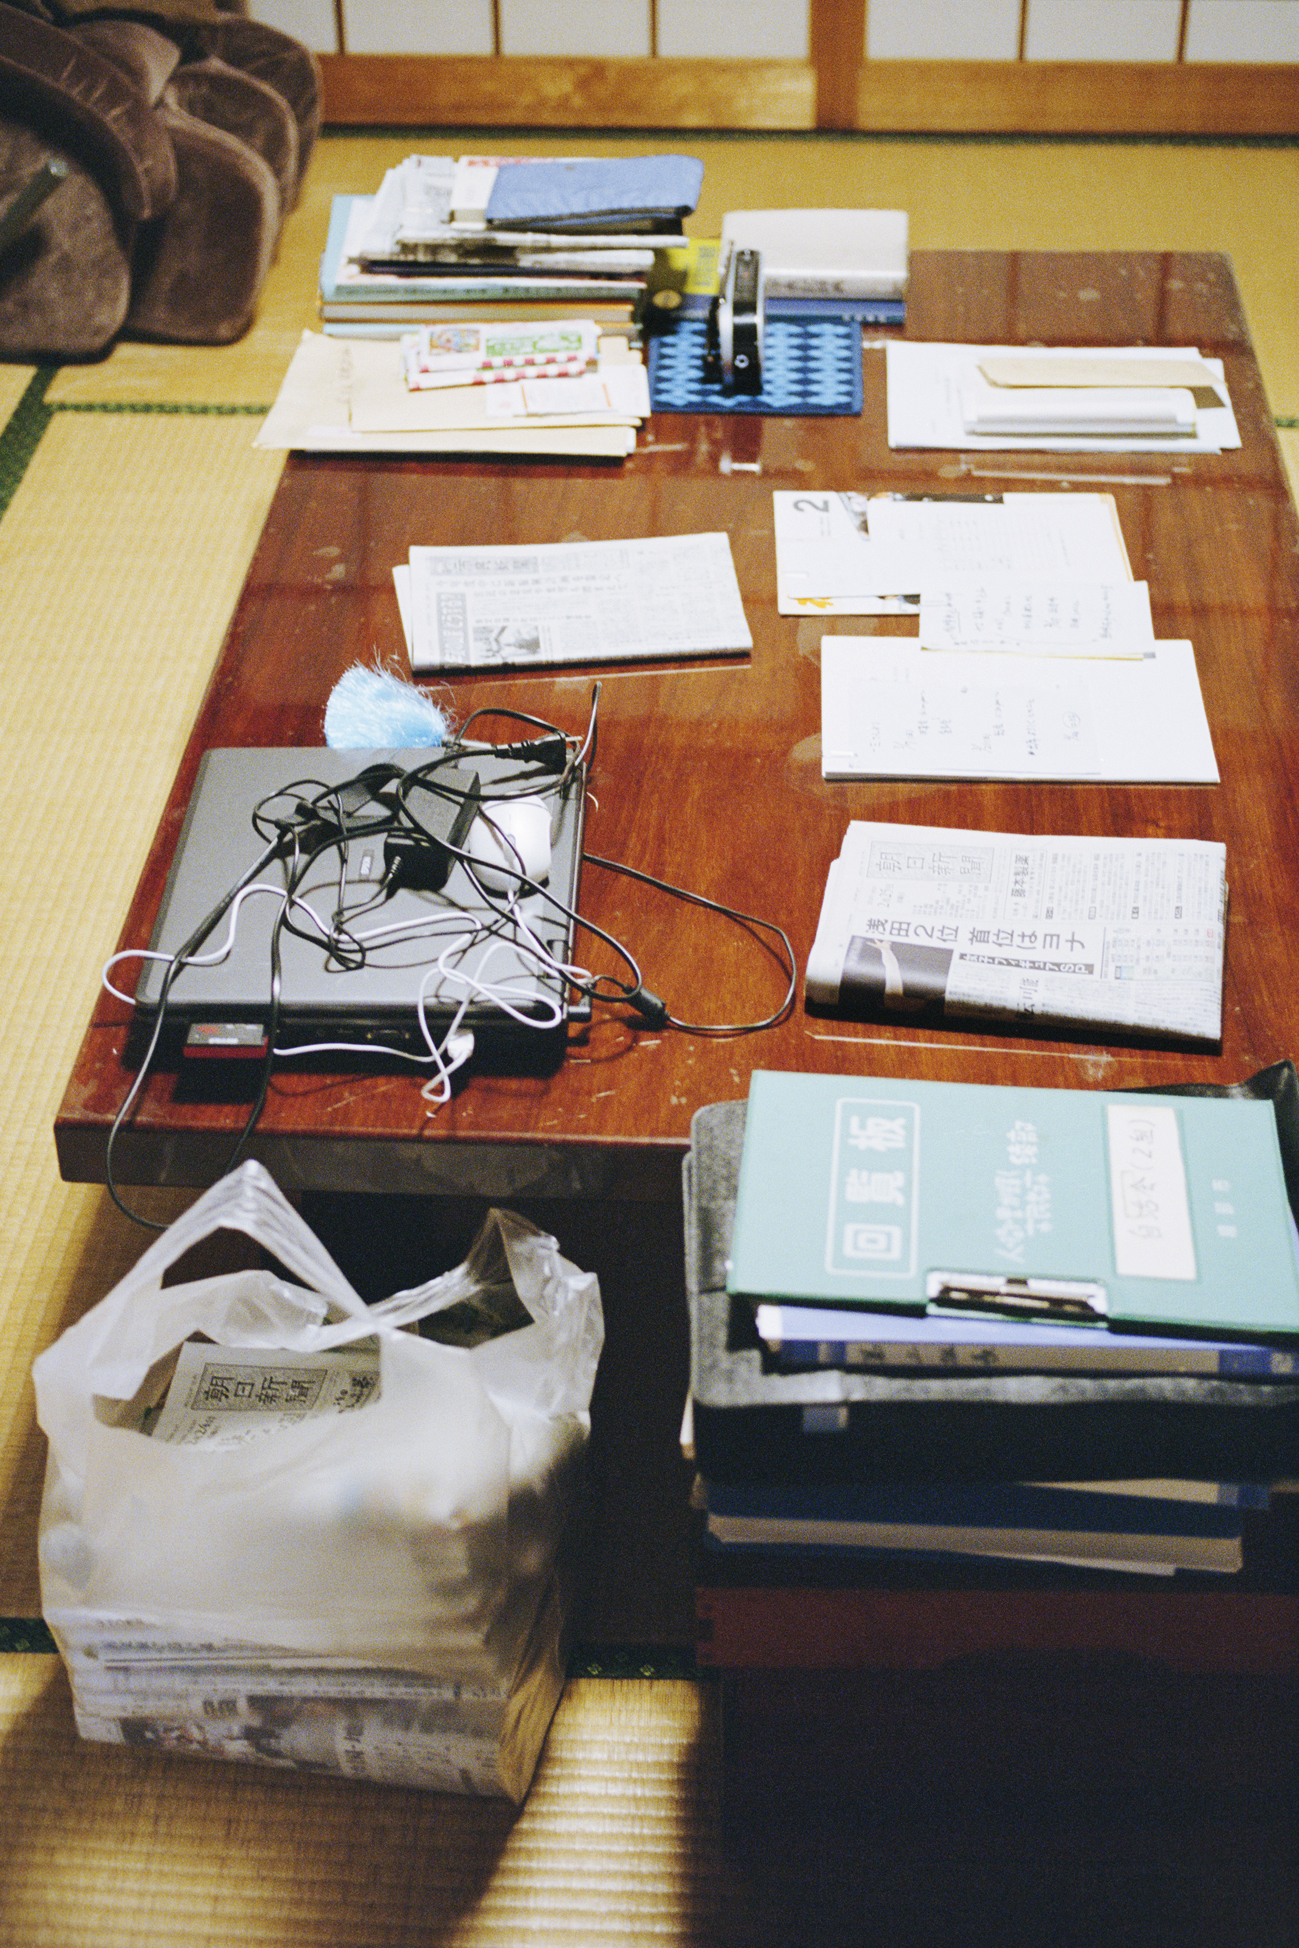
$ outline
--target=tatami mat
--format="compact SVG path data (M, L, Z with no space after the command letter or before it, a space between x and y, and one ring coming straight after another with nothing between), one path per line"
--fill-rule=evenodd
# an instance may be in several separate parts
M31 1434L30 1360L66 1313L86 1309L138 1255L148 1238L111 1210L103 1193L57 1180L52 1121L95 991L100 963L112 948L280 472L280 457L252 451L253 422L243 418L59 414L45 435L0 526L0 664L6 676L0 699L0 829L27 869L6 875L0 893L0 955L8 1021L0 1052L0 1095L10 1111L0 1168L0 1502L0 1614L32 1614L37 1607L32 1528L40 1449Z
M1294 330L1293 267L1299 259L1299 146L1148 142L948 141L814 136L738 137L693 132L669 136L509 136L511 153L610 154L685 149L705 161L704 191L690 230L715 235L726 209L832 203L907 209L916 248L1214 250L1232 255L1273 408L1280 414L1299 412L1299 335ZM377 189L383 171L409 153L484 151L492 146L484 131L408 131L393 135L336 133L321 139L300 205L289 221L252 330L237 346L211 349L121 344L101 364L63 369L50 389L50 400L72 402L270 402L303 328L314 326L318 267L333 195Z
M6 422L21 398L34 375L34 368L17 365L0 365L0 429Z
M528 1799L517 1819L508 1805L77 1743L72 1733L66 1684L56 1659L0 1659L0 1746L6 1778L6 1817L0 1832L0 1942L7 1948L224 1948L233 1942L289 1948L517 1948L524 1942L562 1948L734 1945L755 1948L778 1940L720 1866L717 1828L717 1734L711 1694L687 1682L576 1680L563 1698Z
M1278 429L1278 440L1289 480L1292 497L1299 503L1299 429L1294 428Z

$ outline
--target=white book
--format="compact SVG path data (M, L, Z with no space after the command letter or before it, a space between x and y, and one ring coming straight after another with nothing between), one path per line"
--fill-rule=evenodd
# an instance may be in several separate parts
M906 292L908 272L908 217L901 210L827 209L734 210L723 217L722 243L760 252L766 294L771 297L902 297Z

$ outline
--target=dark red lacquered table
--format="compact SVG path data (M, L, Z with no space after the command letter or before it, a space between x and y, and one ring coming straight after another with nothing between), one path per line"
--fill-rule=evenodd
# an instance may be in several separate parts
M1089 1087L1237 1080L1299 1049L1299 993L1293 953L1299 906L1299 532L1230 263L1215 255L919 253L913 258L907 336L980 342L1192 345L1224 362L1244 444L1221 456L891 453L886 442L883 351L867 347L865 409L860 420L655 417L622 466L292 456L288 463L122 934L122 945L146 944L201 752L212 745L319 745L325 699L341 671L360 658L405 659L390 571L412 545L595 538L727 530L755 644L742 658L447 679L455 712L504 703L582 730L595 677L604 685L587 828L587 848L782 923L802 964L814 933L827 868L852 817L1016 831L1186 836L1227 842L1230 904L1222 1045L1198 1049L1031 1038L1017 1032L817 1019L799 1003L777 1029L721 1041L649 1030L624 1007L599 1007L552 1076L479 1075L434 1114L408 1073L276 1073L250 1147L286 1188L633 1198L675 1197L693 1110L744 1093L754 1066ZM1215 787L1006 784L824 784L819 769L819 641L827 624L777 615L771 492L787 488L994 492L1020 485L1043 491L1112 490L1135 574L1149 580L1158 636L1192 639L1223 782ZM781 969L753 938L714 916L587 865L581 883L582 912L632 945L649 986L689 1020L734 1021L765 1016L783 993ZM152 1075L114 1153L120 1181L202 1184L220 1171L248 1110L240 1101L215 1101L172 1067ZM107 1132L129 1083L126 1007L100 998L55 1123L61 1169L71 1179L102 1180ZM841 618L828 626L847 635L899 627L890 620ZM593 965L616 965L590 937L578 940Z

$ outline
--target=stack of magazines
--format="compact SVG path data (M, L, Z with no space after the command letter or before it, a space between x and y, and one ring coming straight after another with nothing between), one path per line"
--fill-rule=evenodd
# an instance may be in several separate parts
M681 220L695 208L702 181L702 163L685 156L571 160L412 155L388 172L376 196L336 196L321 269L320 311L325 330L335 335L394 337L420 323L442 320L498 321L583 316L609 327L636 323L662 252L685 246Z

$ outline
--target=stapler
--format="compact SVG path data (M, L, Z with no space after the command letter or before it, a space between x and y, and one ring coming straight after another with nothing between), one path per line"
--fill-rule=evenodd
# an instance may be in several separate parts
M719 289L710 302L705 339L704 372L706 382L721 385L723 392L755 396L761 392L763 344L763 282L760 254L754 250L729 247L719 267Z

